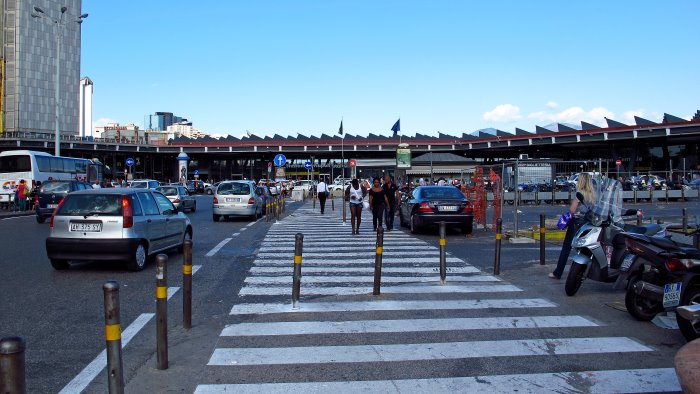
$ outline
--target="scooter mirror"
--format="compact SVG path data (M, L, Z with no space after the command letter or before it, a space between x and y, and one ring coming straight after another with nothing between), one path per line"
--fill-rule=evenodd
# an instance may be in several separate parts
M581 192L577 192L576 194L576 198L582 203L584 202L584 197Z

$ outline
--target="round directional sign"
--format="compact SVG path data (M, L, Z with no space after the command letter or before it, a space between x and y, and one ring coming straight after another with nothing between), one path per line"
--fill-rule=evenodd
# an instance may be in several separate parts
M312 168L312 165L310 161L306 161L304 166L307 170Z
M126 161L126 165L130 167L134 165L134 159L132 158L127 158Z
M198 170L194 170L194 174L195 176L199 175L199 171Z
M286 162L286 157L282 154L277 154L274 158L273 162L277 167L281 167L285 166Z

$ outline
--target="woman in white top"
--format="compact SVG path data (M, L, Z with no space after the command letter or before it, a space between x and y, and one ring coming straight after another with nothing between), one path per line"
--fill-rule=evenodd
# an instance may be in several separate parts
M321 178L319 183L318 183L316 187L317 195L318 198L320 203L320 211L322 215L323 213L324 215L326 198L328 197L329 191L327 184L325 183L323 178Z
M361 216L363 208L363 200L366 193L366 189L360 186L358 179L353 179L345 192L346 198L349 202L351 217L352 235L358 235L361 222Z

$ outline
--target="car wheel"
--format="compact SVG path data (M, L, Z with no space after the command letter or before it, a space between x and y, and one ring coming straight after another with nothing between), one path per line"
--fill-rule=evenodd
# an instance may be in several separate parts
M411 215L410 224L410 230L412 234L416 234L419 232L419 228L417 222L417 218L415 214L413 214Z
M219 222L220 218L220 215L214 214L212 216L214 222Z
M183 253L184 251L184 242L190 240L188 241L192 241L192 232L191 228L187 228L183 237L182 243L179 245L177 249L179 253Z
M139 271L143 270L146 264L147 254L146 245L142 242L137 245L134 251L131 259L127 263L127 269L131 271Z
M192 213L196 212L196 202L195 202L192 207L191 210Z
M36 219L37 223L41 223L39 224L45 223L46 219L45 217L38 215L37 214Z
M50 262L53 268L57 270L65 270L69 268L69 265L67 260L59 259L50 259Z

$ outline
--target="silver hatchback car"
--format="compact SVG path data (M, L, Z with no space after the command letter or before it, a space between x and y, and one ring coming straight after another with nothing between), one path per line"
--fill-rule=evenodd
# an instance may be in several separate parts
M246 216L254 219L258 217L262 217L263 211L263 203L262 192L253 181L224 181L219 184L214 192L213 205L213 221L217 223L222 216L226 219L230 216Z
M55 210L50 223L50 234L46 241L46 251L53 267L59 270L68 268L69 261L90 260L118 260L125 261L129 270L136 271L142 270L145 266L148 256L175 247L181 251L185 240L192 240L193 228L187 216L177 210L167 197L160 193L149 189L111 188L79 191L67 195Z

